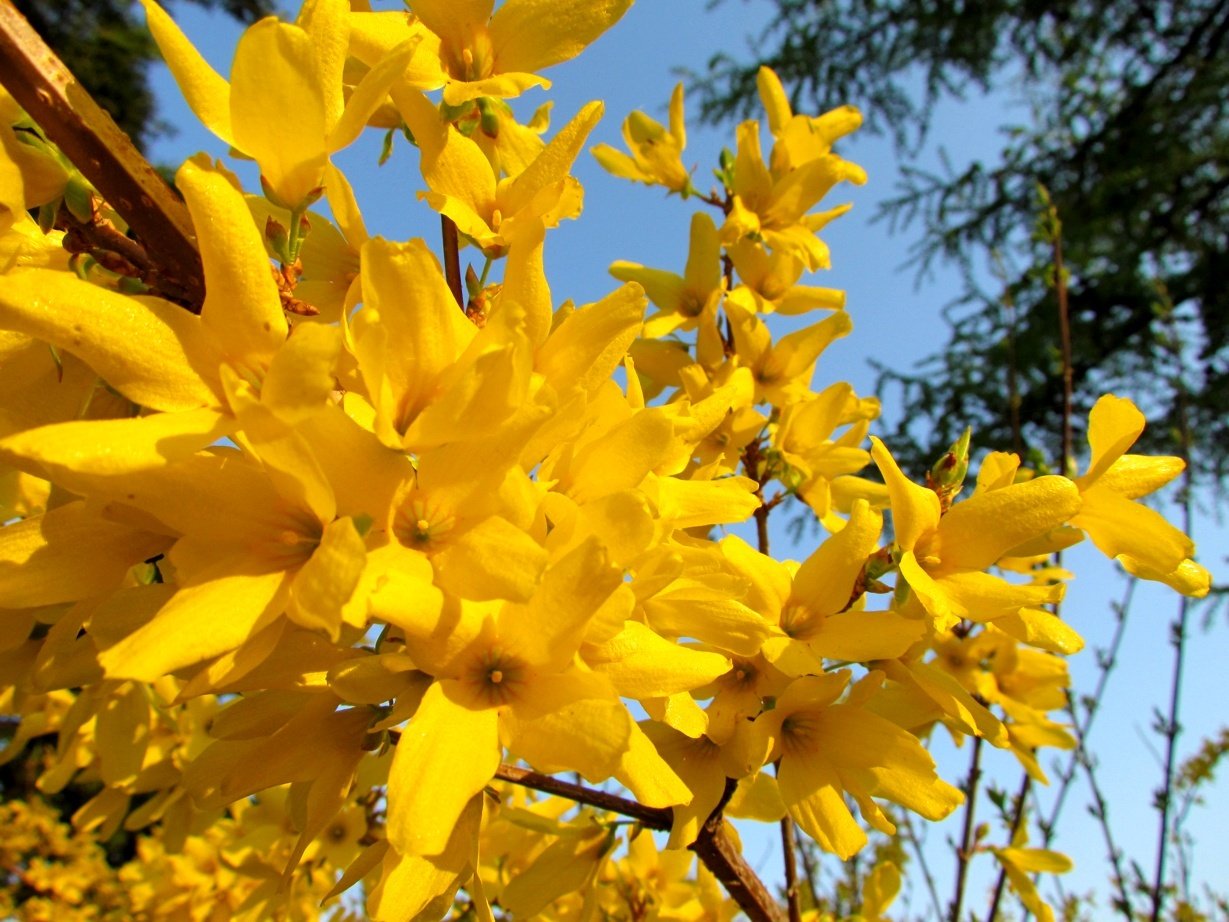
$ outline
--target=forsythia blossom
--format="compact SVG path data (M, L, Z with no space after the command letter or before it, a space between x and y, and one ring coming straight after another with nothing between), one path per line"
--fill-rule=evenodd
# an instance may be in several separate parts
M195 314L157 285L66 254L26 211L77 195L74 176L41 134L32 148L14 102L0 97L0 504L0 709L14 724L0 763L34 750L39 792L83 791L70 829L35 798L5 804L2 867L43 898L155 919L309 917L354 886L379 921L470 914L570 919L653 905L656 918L733 918L713 856L734 847L722 816L794 821L822 848L846 860L867 844L867 826L891 836L903 811L939 821L963 802L925 748L935 725L1008 749L1041 781L1038 749L1074 745L1061 720L1068 655L1083 642L1054 612L1064 576L1034 561L1083 535L1133 573L1199 596L1210 584L1189 540L1135 500L1176 476L1182 462L1126 454L1144 422L1129 400L1107 395L1091 411L1089 468L1078 478L1027 475L1014 456L990 454L963 500L968 439L942 482L916 483L870 432L879 404L841 381L815 391L817 363L854 325L841 292L802 282L830 259L817 231L846 209L820 204L839 183L866 179L832 147L861 121L849 106L816 118L794 113L771 70L758 77L768 125L745 121L712 193L700 194L684 164L683 88L674 91L667 128L636 112L623 127L629 151L592 150L610 172L699 202L682 271L616 261L609 295L579 307L551 292L543 265L551 230L582 212L583 192L571 169L603 111L595 100L547 137L544 113L522 126L504 99L550 83L537 72L574 56L619 19L631 0L411 0L408 11L376 13L348 0L307 0L294 22L262 19L240 39L229 82L214 72L155 0L143 0L153 34L195 113L224 142L259 164L263 197L201 154L176 174L197 234L207 294ZM430 242L370 236L349 183L328 159L372 124L413 136L426 206L444 216L443 265ZM815 515L827 534L799 563L768 555L767 514L791 498ZM1065 858L1017 842L993 851L1032 912L1043 911L1028 874L1065 868ZM884 860L864 884L865 918L881 918L901 885L896 865ZM5 882L0 911L38 913L42 904ZM123 834L136 844L118 868L92 844ZM755 522L755 545L725 529ZM776 313L797 318L794 331L778 336ZM670 831L663 848L643 828ZM306 209L323 196L330 217Z

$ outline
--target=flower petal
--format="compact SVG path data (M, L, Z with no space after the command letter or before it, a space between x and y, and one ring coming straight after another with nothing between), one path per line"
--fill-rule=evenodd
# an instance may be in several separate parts
M449 693L450 681L430 686L413 718L402 732L389 773L387 835L394 848L401 854L435 855L445 851L451 833L472 797L480 792L494 777L501 755L498 734L498 712L495 708L472 710L457 703Z
M93 285L67 273L36 269L9 272L0 286L0 327L22 332L78 356L113 387L138 405L168 411L219 405L220 386L217 382L218 353L200 318L175 305L155 298L137 299Z
M167 537L137 530L99 518L95 512L87 511L85 501L74 501L30 518L0 527L0 593L5 608L24 608L84 599L119 587L129 568L165 550L168 544Z
M991 567L1007 552L1064 524L1081 508L1080 494L1074 482L1064 477L1044 476L1001 489L984 491L969 499L955 504L942 519L938 526L940 563L935 575L961 570L980 571Z
M231 120L235 146L258 161L262 173L283 205L293 208L301 205L320 184L328 154L325 93L312 40L302 28L267 17L246 29L237 46L231 74Z
M141 0L145 10L149 29L190 108L207 128L227 144L233 144L230 107L230 87L226 80L209 65L166 12L153 0Z
M903 474L885 445L878 439L872 436L872 457L883 475L889 493L896 543L902 550L912 551L923 536L932 531L938 526L940 517L940 504L937 495L932 491L915 483Z
M109 678L128 678L152 682L175 671L237 648L274 620L282 612L288 575L282 571L260 573L234 572L235 560L219 561L215 571L219 575L188 586L182 586L152 620L101 653L98 658Z
M176 180L186 199L198 236L205 273L206 296L201 319L229 360L256 369L263 369L269 358L286 339L288 327L262 238L243 195L221 173L203 168L190 159L179 170Z
M489 27L491 40L495 54L495 66L498 71L537 72L550 66L573 58L619 20L632 4L632 0L509 0L494 14Z

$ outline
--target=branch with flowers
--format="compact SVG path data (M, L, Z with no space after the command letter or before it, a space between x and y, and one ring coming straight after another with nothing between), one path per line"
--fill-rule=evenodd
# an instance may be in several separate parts
M410 2L410 14L342 0L309 0L292 23L266 18L243 34L228 81L213 70L155 0L143 0L151 31L192 109L219 139L260 166L259 194L203 153L177 171L205 283L199 303L158 281L188 279L145 218L182 221L168 195L113 202L112 163L74 160L40 99L11 80L0 164L0 347L3 351L0 710L15 717L1 761L38 754L38 792L92 791L71 817L77 836L133 839L127 912L152 916L184 902L235 918L340 916L339 895L356 887L373 919L614 916L802 918L802 888L790 856L784 908L745 862L730 818L777 825L792 857L795 829L843 860L897 828L884 803L937 822L965 799L938 771L926 745L940 732L1005 751L1040 783L1039 749L1076 744L1056 718L1079 634L1045 607L1062 598L1064 577L1044 561L1085 536L1134 574L1198 597L1210 584L1186 537L1136 500L1179 474L1181 462L1126 454L1145 422L1130 400L1106 395L1092 411L1084 474L1037 475L1008 453L987 454L965 499L971 449L966 435L917 483L870 432L880 406L842 381L812 389L818 359L853 327L841 292L808 282L830 259L818 232L848 209L822 204L837 185L866 177L833 149L861 120L850 106L815 117L793 112L773 72L758 77L767 122L745 121L716 167L718 187L701 194L685 164L685 92L673 92L668 127L636 112L623 123L627 152L598 145L592 153L613 174L698 202L683 271L614 261L612 292L580 308L559 299L543 269L548 231L581 214L582 191L571 171L603 109L593 101L549 137L544 111L523 123L508 100L549 83L538 72L577 54L619 20L631 2ZM370 127L413 137L426 206L439 213L443 246L369 235L351 183L330 158ZM1042 910L1026 871L1064 867L1057 852L966 840L961 862L992 854L1030 911ZM785 502L806 507L828 536L800 563L769 555L768 516ZM880 862L866 878L862 915L880 918L900 887L896 865ZM20 43L5 42L3 74L22 74ZM68 211L93 234L33 218ZM803 319L793 333L774 335L777 314ZM754 520L755 547L730 528Z

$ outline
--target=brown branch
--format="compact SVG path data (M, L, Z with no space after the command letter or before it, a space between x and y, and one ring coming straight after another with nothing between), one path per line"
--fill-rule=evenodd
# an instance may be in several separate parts
M780 822L780 828L784 857L784 864L786 888L786 896L789 922L801 922L801 907L794 838L794 824L792 818L787 815Z
M1065 277L1061 234L1056 234L1053 244L1053 249L1056 279L1056 294L1058 303L1062 358L1062 377L1063 391L1061 449L1060 471L1066 474L1072 457L1073 372L1071 335L1068 300L1068 290Z
M690 847L724 886L731 896L752 922L781 922L781 912L774 899L725 832L724 821L719 811L715 811L706 823L695 843Z
M635 801L529 770L501 763L496 772L496 778L546 793L559 796L635 819L648 828L665 831L671 828L673 821L673 813L670 809L647 807Z
M0 0L0 82L137 234L162 277L173 280L188 296L189 309L199 312L204 296L204 276L189 213L131 141L114 123L12 5L11 0Z
M704 825L691 849L725 887L730 895L753 922L780 922L781 915L775 900L725 832L723 814L725 806L736 787L736 781L727 780L726 789L721 800ZM501 764L496 772L496 778L623 815L637 820L647 827L658 830L669 830L673 823L673 811L667 808L647 807L635 801L519 767Z

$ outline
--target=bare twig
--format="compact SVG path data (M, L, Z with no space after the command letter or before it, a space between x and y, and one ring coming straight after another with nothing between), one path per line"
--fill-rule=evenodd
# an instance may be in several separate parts
M673 820L673 813L670 809L648 807L629 799L519 767L501 764L497 770L495 778L589 805L635 819L648 828L659 830L670 830Z
M1160 814L1155 869L1151 889L1152 904L1150 922L1159 922L1166 894L1165 887L1166 863L1170 832L1170 824L1177 759L1177 741L1182 729L1179 719L1190 601L1184 594L1179 600L1177 613L1171 625L1171 642L1174 652L1168 716L1160 729L1166 740L1163 785L1156 795ZM1190 469L1190 458L1193 439L1187 408L1187 393L1180 340L1177 334L1172 305L1166 296L1168 311L1166 319L1170 334L1169 349L1176 366L1172 384L1177 391L1177 425L1181 456L1185 463L1180 500L1183 517L1183 530L1189 537L1193 529L1192 487Z
M943 917L942 903L937 890L935 879L927 863L924 850L908 813L903 815L903 826L905 837L913 849L930 896L934 913L934 918L938 919Z
M780 822L780 828L784 857L784 864L786 888L786 897L789 922L801 922L801 909L794 836L794 824L792 818L787 815Z
M1026 811L1026 803L1031 784L1031 777L1025 771L1022 775L1021 786L1013 802L1012 822L1009 832L1009 841L1014 841ZM1000 904L1006 881L1006 871L1001 867L996 881L989 910L986 916L986 922L996 922Z
M958 922L963 902L969 862L972 856L975 811L976 801L981 773L980 760L982 749L982 736L975 736L972 743L969 770L963 789L966 798L961 842L957 851L957 865L954 895L949 908L948 919L952 922Z
M198 312L204 299L204 278L189 212L110 117L100 107L9 1L0 0L0 82L135 232L162 277L170 279L187 294L188 308Z
M723 885L742 910L754 922L781 922L781 912L775 900L725 832L723 811L736 786L734 780L728 780L723 798L705 823L691 849ZM669 830L673 821L673 812L669 809L647 807L635 801L529 770L504 764L497 769L496 778L630 817L653 829Z
M1098 781L1093 760L1080 746L1081 762L1093 797L1094 803L1090 810L1101 828L1113 874L1113 883L1118 892L1117 897L1113 902L1118 912L1122 914L1127 922L1132 922L1135 918L1121 862L1121 850L1117 847L1108 818L1108 803Z

